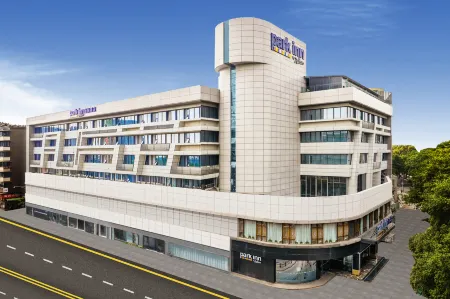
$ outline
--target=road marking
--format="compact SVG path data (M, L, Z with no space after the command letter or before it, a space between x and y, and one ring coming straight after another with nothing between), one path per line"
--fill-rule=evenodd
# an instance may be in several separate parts
M16 250L16 248L9 245L7 245L7 248L14 250Z
M2 292L0 292L1 295L6 295L6 293Z
M125 288L123 290L132 294L134 294L134 291L129 290Z
M145 299L153 299L147 296L145 296Z
M25 254L30 256L33 257L34 257L34 254L33 254L26 252L25 253Z
M49 260L45 259L42 260L48 263L53 264L53 262Z
M61 267L67 270L72 271L72 269L68 267L64 266Z
M109 282L105 281L103 281L103 283L108 285L113 286L113 284Z
M90 278L92 278L92 276L84 273L81 274L84 276Z
M26 276L19 273L0 266L0 272L5 274L16 278L36 286L45 289L49 291L70 299L83 299L83 298L72 294L57 288L49 285L42 282Z
M145 268L119 259L108 255L68 241L51 235L23 225L14 222L6 219L0 216L0 221L36 234L73 247L93 254L130 267L147 273L167 280L190 288L204 293L208 294L217 298L226 299L230 299L230 298L196 286L168 276Z

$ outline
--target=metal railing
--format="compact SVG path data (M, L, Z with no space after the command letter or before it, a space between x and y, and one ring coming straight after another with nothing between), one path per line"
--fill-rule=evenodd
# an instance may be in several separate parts
M345 88L348 88L353 87L379 100L385 101L384 100L381 95L380 96L377 92L377 96L368 91L348 81L349 80L342 79L342 82L321 84L311 85L307 87L302 88L301 91L302 93L326 90Z
M172 167L171 172L173 174L195 175L205 175L219 173L219 166L214 166L194 167L183 167L175 166L177 167Z
M170 144L142 144L141 146L141 150L148 151L168 151L170 148Z

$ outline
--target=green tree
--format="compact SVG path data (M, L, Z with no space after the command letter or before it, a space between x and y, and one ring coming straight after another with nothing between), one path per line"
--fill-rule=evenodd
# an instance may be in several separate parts
M450 298L450 183L450 140L438 145L435 149L431 148L423 150L411 157L409 163L412 187L406 198L408 202L416 204L421 210L429 215L430 226L425 232L417 234L410 239L409 246L415 260L410 279L413 289L427 298Z
M407 175L410 173L412 160L418 153L416 149L413 145L394 145L392 148L392 161L393 173L396 175L403 174Z

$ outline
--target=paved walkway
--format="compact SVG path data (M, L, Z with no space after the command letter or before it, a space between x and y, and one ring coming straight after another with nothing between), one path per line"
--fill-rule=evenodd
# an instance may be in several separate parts
M161 271L244 299L307 298L315 298L319 299L330 298L336 299L355 298L382 298L387 299L420 298L413 291L409 284L409 275L414 261L408 247L408 239L414 234L425 230L428 225L426 222L421 221L426 215L416 210L398 210L396 217L395 241L391 244L382 243L379 247L379 254L389 259L388 263L371 283L358 281L341 277L336 277L322 287L306 290L284 290L243 279L222 271L131 246L117 241L109 240L32 217L25 214L25 209L4 212L0 210L0 216L47 232L72 241L87 245L91 247Z

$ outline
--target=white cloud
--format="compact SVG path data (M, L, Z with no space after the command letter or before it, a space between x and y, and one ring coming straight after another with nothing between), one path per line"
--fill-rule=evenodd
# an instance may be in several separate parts
M363 38L374 38L380 36L380 33L394 26L392 14L403 8L397 5L396 1L384 0L374 0L370 1L362 0L345 0L341 1L327 0L291 0L291 7L288 14L297 16L301 26L306 27L316 30L316 34L332 37Z
M71 100L61 97L46 89L37 87L32 84L32 80L44 76L53 76L65 74L72 71L70 70L52 68L44 64L23 65L15 64L7 60L0 60L0 121L15 124L26 124L26 118L59 111L69 109L71 105Z

